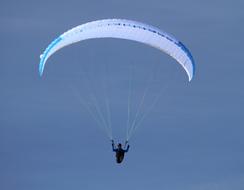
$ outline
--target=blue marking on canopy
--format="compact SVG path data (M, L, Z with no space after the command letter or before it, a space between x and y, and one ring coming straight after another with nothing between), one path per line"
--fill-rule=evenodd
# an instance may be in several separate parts
M175 44L178 45L187 55L190 59L192 63L193 71L192 78L195 74L195 62L191 53L190 52L183 43L179 41L179 42Z
M39 66L39 72L40 76L42 76L45 64L45 61L48 54L54 46L62 40L62 39L61 35L60 37L56 38L46 49L42 55L41 58Z
M135 28L144 29L142 30L147 30L160 36L165 38L170 41L174 43L184 51L191 61L192 63L193 72L191 77L190 80L191 80L195 73L195 63L192 55L190 52L182 42L178 41L176 41L170 37L164 34L159 31L150 28L139 26L141 25L134 25L128 24L121 22L123 23L118 22L120 23L114 23L110 24L109 22L108 26L113 25L123 26L127 26ZM46 48L46 49L43 54L40 61L39 68L39 72L40 76L42 76L45 64L46 59L49 53L54 46L60 42L63 38L61 36L57 38ZM82 31L81 29L80 31Z

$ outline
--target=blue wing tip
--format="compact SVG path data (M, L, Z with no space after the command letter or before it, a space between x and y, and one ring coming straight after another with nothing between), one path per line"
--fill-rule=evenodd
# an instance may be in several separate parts
M44 72L39 71L39 76L42 77L43 73Z
M190 51L183 43L179 41L178 43L177 43L180 48L185 52L191 61L192 63L192 76L189 77L189 83L191 81L195 74L196 67L195 69L196 65L195 67L195 62L192 55Z
M45 64L48 54L52 48L62 40L62 37L60 36L54 40L46 49L42 55L40 55L40 60L41 58L39 65L39 75L42 76L43 74Z
M43 65L43 60L42 58L39 64L39 76L41 77L43 74L43 68L44 70Z

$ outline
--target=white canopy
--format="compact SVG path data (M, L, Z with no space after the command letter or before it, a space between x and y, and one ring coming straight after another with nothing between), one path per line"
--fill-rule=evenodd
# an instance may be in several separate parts
M86 23L78 26L64 33L57 38L48 46L44 52L40 57L39 72L41 76L43 73L45 64L48 58L58 50L64 47L77 42L84 40L98 38L117 38L131 40L143 43L149 45L162 51L166 53L175 59L185 70L187 74L190 82L194 74L194 61L192 56L189 50L179 41L170 35L155 27L141 23L139 22L121 19L105 19Z

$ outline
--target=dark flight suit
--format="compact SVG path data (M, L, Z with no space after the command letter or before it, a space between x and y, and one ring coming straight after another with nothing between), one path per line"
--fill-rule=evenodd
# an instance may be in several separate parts
M123 148L115 148L114 144L112 144L112 149L115 153L116 151L116 161L117 163L121 163L123 161L124 155L127 151L128 152L130 146L128 145L125 151Z

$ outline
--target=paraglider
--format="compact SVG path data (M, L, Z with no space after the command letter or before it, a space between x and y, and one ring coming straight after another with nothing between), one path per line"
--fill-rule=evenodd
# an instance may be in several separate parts
M128 141L126 141L125 146L126 149L124 149L122 148L122 144L120 143L119 142L116 149L115 146L113 139L112 141L112 148L113 152L117 153L115 154L116 158L116 162L119 164L122 163L122 162L124 158L125 153L127 153L129 151L130 145L129 146ZM127 144L127 148L126 146Z
M146 44L159 50L167 54L177 61L183 68L188 76L188 80L191 81L194 75L195 71L195 67L193 58L190 51L186 47L185 45L174 37L161 30L160 29L140 22L122 19L105 19L86 23L73 28L62 34L51 43L40 56L39 71L40 76L44 75L43 74L45 65L49 57L55 53L55 52L64 47L84 40L100 38L114 38L130 40ZM123 161L124 155L129 149L129 145L123 149L120 143L116 149L115 147L112 135L112 131L110 122L105 122L103 118L102 118L103 122L102 122L107 134L109 138L112 142L113 151L116 152L116 157L117 163L121 163ZM126 142L128 143L133 131L137 128L137 123L139 122L135 122L130 126L132 127L127 129ZM101 117L102 115L96 104L96 109ZM129 117L129 111L128 114Z

